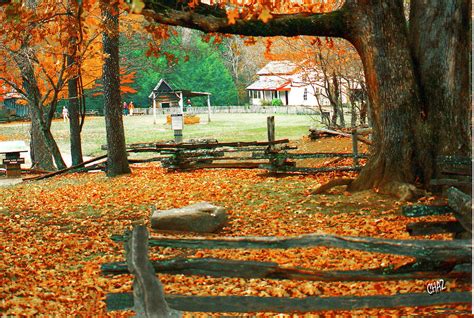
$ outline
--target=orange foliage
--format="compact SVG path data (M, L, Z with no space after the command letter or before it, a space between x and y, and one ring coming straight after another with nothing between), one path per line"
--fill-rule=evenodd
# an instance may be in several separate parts
M135 89L128 84L133 84L135 81L135 76L136 72L135 71L131 72L127 72L126 68L124 67L120 67L120 93L122 94L135 93L138 91ZM102 88L98 92L94 93L94 96L98 96L103 94ZM103 86L102 84L98 83L94 86L97 88L101 88Z
M0 32L0 55L4 58L0 59L0 86L7 85L20 92L24 90L17 57L27 54L34 69L35 78L43 101L42 105L48 105L56 96L50 91L57 92L59 99L65 97L66 92L65 84L70 77L77 76L78 71L77 64L67 67L66 56L74 54L77 60L83 66L84 83L94 81L97 77L97 71L89 72L87 68L88 64L95 66L96 62L91 62L100 58L100 47L98 35L101 31L98 5L96 1L83 1L83 13L80 19L76 19L79 9L73 5L69 8L68 1L61 2L49 0L35 2L35 7L31 8L18 2L14 2L7 6L0 7L0 18L2 25Z

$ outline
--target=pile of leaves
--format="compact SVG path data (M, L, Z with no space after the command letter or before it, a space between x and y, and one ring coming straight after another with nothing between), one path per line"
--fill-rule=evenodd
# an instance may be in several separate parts
M320 233L404 239L410 239L405 230L406 223L417 221L400 215L400 203L389 197L371 192L349 193L337 187L328 195L311 195L310 190L334 177L351 176L351 173L329 173L312 176L275 177L258 170L203 170L191 172L171 173L153 164L134 166L132 175L109 179L102 173L74 174L3 188L0 194L0 217L3 231L0 243L2 254L0 261L1 311L3 315L31 315L132 316L132 312L106 312L104 299L107 293L131 291L131 275L104 277L100 275L100 264L124 260L124 247L109 240L111 234L122 234L136 220L149 220L152 205L162 209L178 207L206 200L227 207L231 220L219 236L292 236L311 233ZM159 275L167 293L190 295L239 295L303 297L307 296L366 295L389 294L426 291L426 281L362 282L311 282L229 278L215 278L175 275ZM167 248L153 249L153 257L162 259L185 255L189 257L216 257L245 260L273 261L286 266L301 266L322 270L350 270L374 268L387 265L400 266L411 260L405 257L320 247L316 248L281 250L179 250ZM434 307L324 312L328 314L367 315L400 315L467 312L469 306ZM447 282L447 291L471 290L470 283L452 279ZM426 217L429 220L451 220L451 216ZM450 239L449 235L433 235L431 239ZM261 313L256 316L275 316L271 313ZM425 203L435 198L423 198Z

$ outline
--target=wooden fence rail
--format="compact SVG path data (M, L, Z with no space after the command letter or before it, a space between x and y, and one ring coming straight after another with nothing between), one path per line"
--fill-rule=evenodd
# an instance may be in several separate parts
M470 303L472 295L470 292L452 292L448 293L435 294L421 293L412 293L391 295L359 296L315 297L296 298L278 297L229 296L190 296L166 295L165 300L171 308L182 311L193 312L208 312L212 313L221 312L249 313L262 312L288 313L301 312L311 312L327 310L350 310L372 308L384 308L417 307L445 304L462 304ZM134 299L131 293L126 293L122 294L111 294L107 295L107 303L108 310L124 310L131 309L134 304Z
M322 246L333 248L352 249L378 253L401 255L413 257L419 260L438 261L446 261L462 263L470 262L472 254L472 244L470 240L443 241L431 240L400 240L382 239L366 237L323 235L316 235L310 234L293 237L231 237L212 239L202 237L186 238L176 238L164 237L156 238L152 237L148 240L150 246L170 247L175 248L206 249L275 249L302 248ZM112 240L119 242L123 242L127 240L127 236L112 236Z
M454 187L450 187L446 192L448 197L448 205L442 206L429 206L419 205L402 207L402 212L405 216L414 217L418 217L430 215L436 215L452 213L456 219L456 221L439 221L429 222L423 221L419 222L409 223L406 228L410 235L427 235L443 233L455 233L455 238L469 239L472 238L472 197L465 193Z
M439 278L441 274L445 278L468 278L471 274L471 268L470 264L462 264L454 266L449 266L445 269L435 268L429 268L429 264L414 263L408 264L395 270L391 267L388 267L366 270L332 271L317 271L312 269L297 267L281 267L276 263L270 262L248 261L207 258L181 258L168 260L152 261L151 263L156 273L179 275L193 275L217 277L234 277L250 279L254 278L265 279L275 279L279 280L283 279L313 281L325 281L329 282L340 281L383 281ZM126 262L116 262L101 265L101 270L104 275L117 275L130 273Z
M415 293L391 295L289 298L285 297L256 297L242 296L208 297L194 296L164 295L160 281L155 277L155 272L169 274L202 275L217 277L230 277L305 280L314 281L377 281L440 278L469 278L471 271L472 243L468 240L446 241L435 241L393 240L357 237L348 237L325 235L306 235L289 238L267 237L230 237L217 239L197 238L187 238L183 239L162 237L149 239L145 226L135 226L132 232L122 236L114 236L112 240L127 243L127 263L122 262L103 264L102 273L112 275L128 273L134 274L134 293L116 294L107 294L107 306L109 310L133 309L138 314L150 316L179 315L176 310L194 312L307 312L325 310L349 310L367 308L392 308L410 306L427 306L439 304L454 304L469 303L471 299L471 292L454 292L432 295L425 293ZM201 249L254 248L285 248L323 246L411 256L417 261L394 270L390 267L368 270L346 271L320 271L298 267L292 268L282 267L275 263L206 258L176 259L151 262L148 258L148 246Z

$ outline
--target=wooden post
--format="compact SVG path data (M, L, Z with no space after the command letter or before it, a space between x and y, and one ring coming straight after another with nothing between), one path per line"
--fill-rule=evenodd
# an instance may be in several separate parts
M183 115L184 111L184 102L183 98L184 100L183 92L179 92L179 99L180 97L179 102L180 111Z
M447 190L448 196L448 203L450 207L454 210L454 214L456 218L460 223L467 233L462 235L455 238L472 238L472 197L469 195L464 193L455 187L452 187Z
M183 135L182 130L174 130L174 139L176 144L182 143L183 139Z
M154 125L156 125L156 96L154 92L153 93L153 113L154 121Z
M178 317L181 315L177 311L170 309L165 299L164 290L162 284L155 275L155 271L148 257L148 231L144 225L135 226L126 245L127 257L127 263L129 270L134 276L133 288L134 304L134 309L137 317Z
M210 95L207 95L207 99L208 113L208 122L211 122L211 110Z
M357 141L358 143L357 129L353 129L352 132L352 141L353 159L353 166L356 167L359 165L358 158L358 146Z
M277 159L273 156L275 149L276 148L274 144L271 143L275 141L275 127L274 116L268 116L267 119L267 128L268 142L270 143L268 147L270 154L272 154L269 160L269 163L271 167L271 170L276 170L280 165Z
M275 140L275 125L274 116L268 116L267 119L267 126L268 142L274 142ZM270 150L273 151L275 147L273 144L270 144L269 147Z

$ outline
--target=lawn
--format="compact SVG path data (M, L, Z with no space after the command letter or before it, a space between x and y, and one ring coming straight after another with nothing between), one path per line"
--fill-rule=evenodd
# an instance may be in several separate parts
M214 138L220 141L255 141L266 140L266 114L212 114L211 123L207 122L207 114L201 114L201 124L187 125L183 131L184 139ZM173 140L173 133L169 124L167 126L165 115L157 115L157 125L153 125L153 116L131 116L124 117L125 134L127 143L147 142ZM106 143L104 117L87 117L82 133L83 147L83 153L87 156L95 156L101 154L100 146ZM304 135L308 133L308 129L313 123L309 116L299 115L284 115L277 114L275 117L277 138L299 139ZM4 140L22 140L29 141L29 122L18 122L0 125L0 137ZM61 120L54 120L52 127L52 131L62 153L69 153L69 125Z

